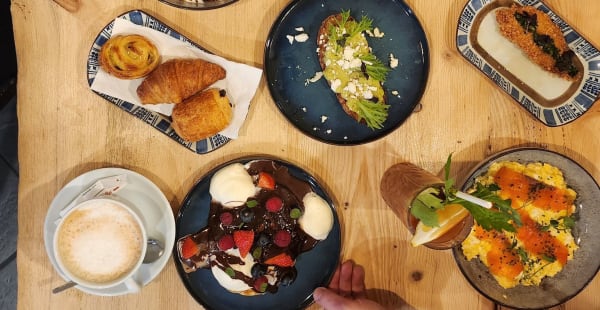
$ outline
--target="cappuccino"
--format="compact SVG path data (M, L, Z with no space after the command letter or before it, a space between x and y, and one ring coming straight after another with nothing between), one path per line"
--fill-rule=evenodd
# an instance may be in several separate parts
M88 283L101 286L119 282L125 278L141 263L145 242L144 232L138 219L124 206L114 200L106 199L93 199L83 203L68 214L63 220L56 233L55 252L64 270L74 281L84 285Z

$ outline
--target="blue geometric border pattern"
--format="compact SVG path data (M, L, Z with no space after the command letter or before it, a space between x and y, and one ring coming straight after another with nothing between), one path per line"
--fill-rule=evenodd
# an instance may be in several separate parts
M195 153L202 154L210 152L226 144L230 139L219 134L196 142L187 142L178 136L171 126L171 119L169 117L123 100L99 92L93 91L98 95L117 106L123 110L148 124ZM150 28L164 33L200 49L204 50L203 48L163 23L154 17L140 10L133 10L116 17L125 19L135 24ZM88 57L87 68L88 83L90 88L100 67L99 62L99 53L102 46L111 36L114 21L111 21L99 34L96 38L90 50Z
M563 125L575 120L591 108L592 104L600 98L600 51L573 29L559 16L539 0L515 0L515 2L525 6L533 6L547 14L560 28L570 48L584 60L584 74L581 86L574 95L561 104L552 108L544 107L531 98L490 65L481 56L471 45L469 41L469 35L478 12L488 4L495 2L495 0L469 0L465 6L458 21L456 39L457 48L464 58L476 67L524 108L543 123L551 127Z

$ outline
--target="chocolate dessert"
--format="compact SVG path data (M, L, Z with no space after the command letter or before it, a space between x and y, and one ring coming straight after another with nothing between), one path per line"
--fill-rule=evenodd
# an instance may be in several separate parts
M189 273L201 268L210 268L220 284L230 291L244 295L252 295L277 292L279 285L289 286L296 278L295 260L301 253L311 250L321 240L326 238L333 225L333 215L328 203L312 191L310 184L291 175L287 168L271 160L256 160L243 165L238 163L226 166L215 173L211 180L211 202L207 226L196 233L180 238L177 243L178 255L184 270Z

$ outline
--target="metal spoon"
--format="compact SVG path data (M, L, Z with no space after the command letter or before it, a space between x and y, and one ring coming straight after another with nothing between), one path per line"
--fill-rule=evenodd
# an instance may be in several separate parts
M154 239L148 239L147 244L147 249L143 260L143 264L147 264L152 263L159 259L163 254L164 252L164 248L162 244L158 240Z
M143 264L147 264L152 263L159 259L164 253L164 249L160 241L153 239L147 239L147 249L143 260ZM77 285L77 283L73 281L70 281L62 285L53 289L51 293L56 294L68 289Z

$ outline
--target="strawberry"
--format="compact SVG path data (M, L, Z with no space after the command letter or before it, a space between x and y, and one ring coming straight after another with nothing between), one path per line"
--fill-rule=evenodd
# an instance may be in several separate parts
M182 244L181 247L180 256L184 259L188 259L195 255L199 252L199 249L197 245L192 238L188 236L184 239Z
M294 265L294 261L289 255L285 253L281 253L266 260L265 261L264 263L268 265L274 265L282 267L290 267Z
M248 230L237 230L233 232L233 236L234 242L238 249L239 249L240 255L243 259L247 255L251 248L254 240L254 231Z
M232 236L230 235L225 235L219 239L218 242L218 247L221 251L225 251L229 249L233 248L234 244L234 240Z
M265 206L268 211L274 213L279 211L282 209L283 205L282 199L276 196L274 196L270 198L265 202Z
M270 190L273 190L275 187L275 181L273 177L270 173L264 172L259 172L257 185L262 188Z

